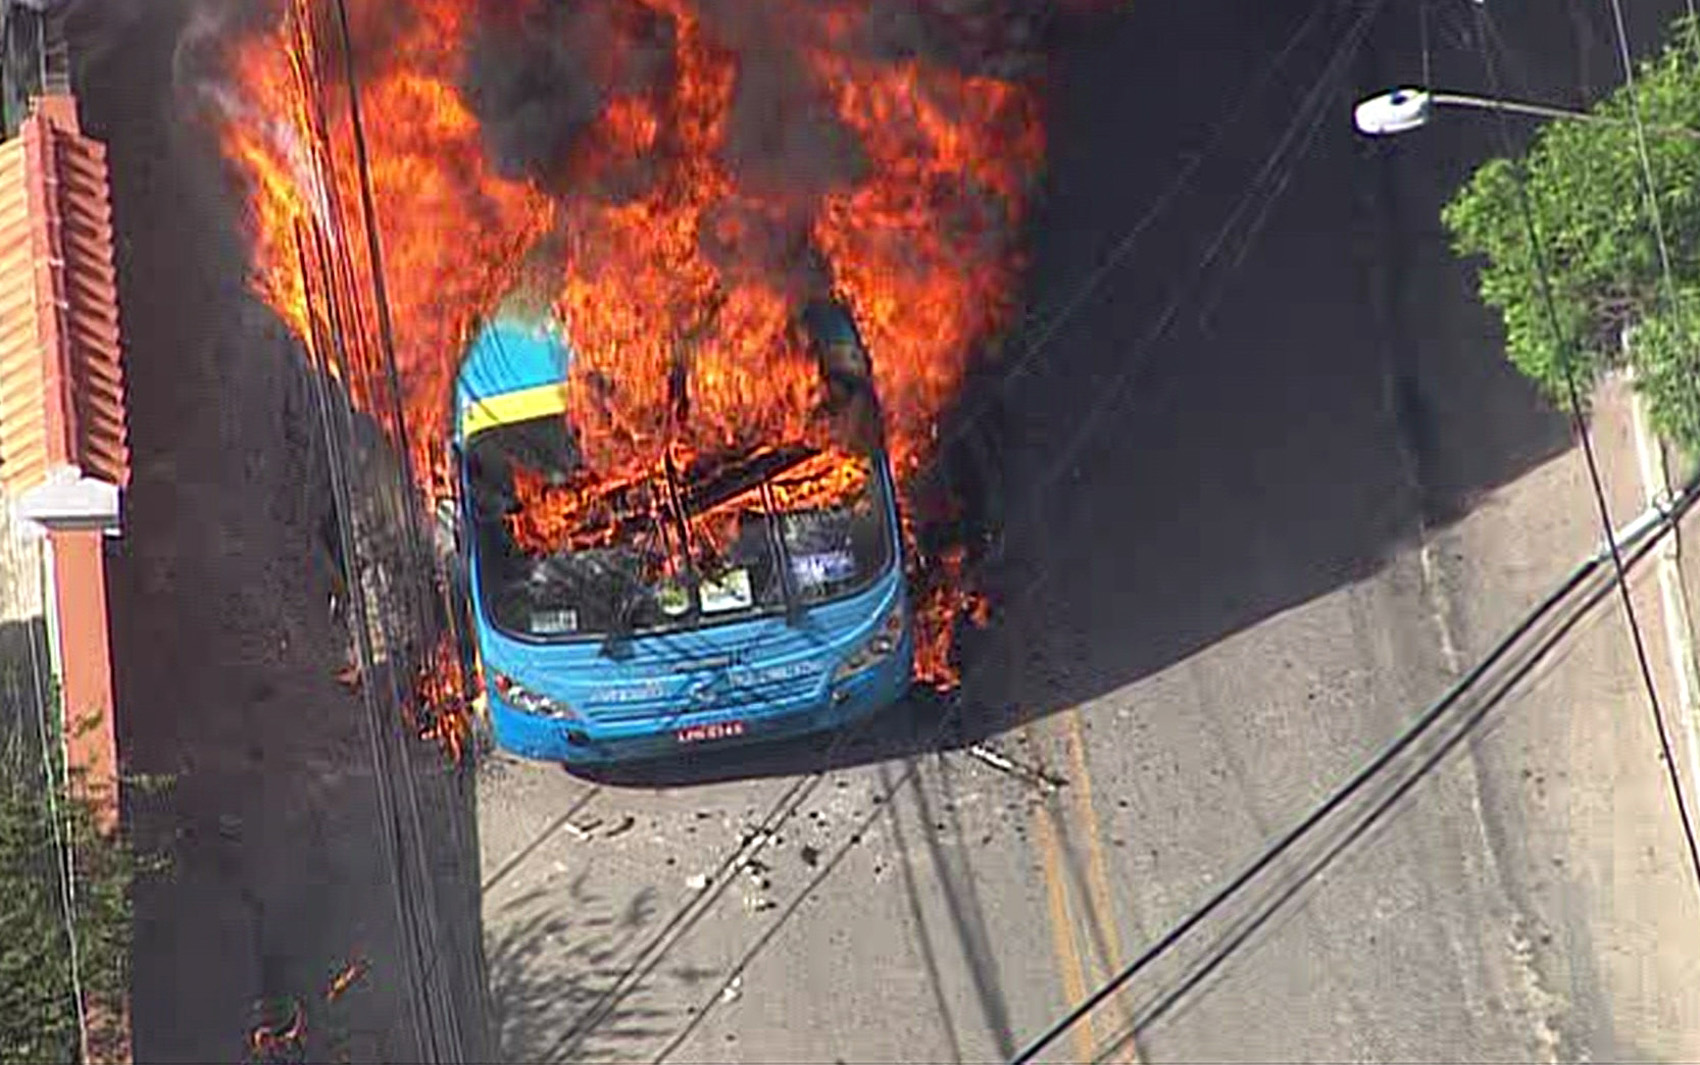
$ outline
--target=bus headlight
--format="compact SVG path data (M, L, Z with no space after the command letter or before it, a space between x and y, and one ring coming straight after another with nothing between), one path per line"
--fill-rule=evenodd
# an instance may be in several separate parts
M504 674L491 669L491 682L498 695L514 707L526 713L562 720L579 721L583 718L567 704L531 691Z
M833 680L837 682L867 670L883 661L896 651L901 643L905 622L905 611L900 603L888 613L876 630L859 645L834 671Z

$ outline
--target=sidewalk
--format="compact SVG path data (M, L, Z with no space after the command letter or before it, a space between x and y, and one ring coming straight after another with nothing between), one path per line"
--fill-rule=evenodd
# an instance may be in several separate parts
M1614 589L1492 713L1471 742L1471 771L1479 794L1481 845L1505 891L1506 911L1491 916L1506 936L1505 971L1496 975L1508 1007L1528 1026L1531 1041L1548 1061L1574 1060L1591 1048L1597 1056L1623 1059L1700 1060L1700 1003L1691 991L1700 979L1700 903L1622 599ZM1552 565L1579 562L1603 540L1600 517L1582 450L1578 446L1495 493L1435 539L1448 571L1450 619L1464 664L1474 661L1559 579ZM1671 594L1675 584L1700 592L1700 561L1682 556L1682 582L1668 566L1661 586L1660 552L1633 570L1630 583L1638 628L1691 807L1698 786L1692 692L1678 665L1693 656L1682 647L1696 597ZM1598 390L1590 432L1615 529L1644 511L1657 452L1639 432L1628 385L1615 379ZM1700 513L1692 513L1679 530L1683 546L1700 541Z
M1700 1060L1700 1008L1691 992L1700 978L1700 939L1691 930L1700 913L1700 890L1683 835L1645 681L1640 676L1621 598L1615 596L1611 609L1618 653L1638 675L1618 703L1620 721L1617 765L1622 774L1612 786L1637 795L1639 802L1613 805L1619 845L1596 873L1605 874L1596 889L1626 921L1628 938L1608 941L1597 951L1606 980L1639 1008L1623 1017L1622 1053L1632 1048L1676 1060ZM1694 631L1700 564L1692 547L1700 541L1700 513L1692 512L1631 577L1631 597L1665 731L1677 767L1692 824L1700 824L1700 720L1696 719ZM1689 466L1652 436L1641 405L1626 381L1613 380L1601 389L1593 425L1617 520L1624 521L1691 475ZM1633 839L1635 852L1622 845Z

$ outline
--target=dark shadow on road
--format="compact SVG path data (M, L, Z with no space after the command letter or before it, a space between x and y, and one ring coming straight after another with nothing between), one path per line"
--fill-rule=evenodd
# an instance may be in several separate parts
M586 874L581 872L563 888L553 885L531 889L499 904L491 922L502 930L492 933L487 949L494 1026L499 1033L502 1061L563 1062L563 1037L590 1010L600 1014L593 1031L571 1047L572 1060L622 1061L644 1056L672 1027L670 1011L629 1001L643 996L643 982L625 989L610 1007L608 997L626 976L625 961L658 916L658 903L653 888L637 890L622 908L586 889ZM658 974L691 990L717 974L671 965Z
M1001 1058L1008 1058L1015 1050L1014 1034L1009 1015L1008 1001L973 870L974 849L964 832L952 768L942 764L939 775L939 810L934 809L923 774L912 775L908 789L915 803L918 832L948 913L951 933L966 962L980 1012L979 1022L986 1027ZM901 815L896 802L885 803L893 833L893 843L902 860L907 885L916 882L915 859L900 832ZM917 903L914 907L918 938L928 942Z
M1504 361L1495 324L1474 299L1470 267L1452 257L1438 219L1439 206L1490 146L1483 129L1436 125L1433 139L1410 147L1360 138L1350 126L1351 103L1387 83L1421 76L1412 15L1390 5L1312 120L1299 107L1359 7L1342 7L1326 29L1296 48L1291 64L1193 183L1080 314L1050 334L1034 377L973 426L993 443L1007 504L988 577L1003 606L994 629L969 643L963 737L973 740L1121 688L1273 616L1370 576L1424 534L1465 514L1482 496L1570 447L1567 426ZM1259 65L1300 23L1310 4L1216 6L1142 6L1125 18L1064 33L1051 107L1054 150L1047 197L1038 220L1028 302L1036 308L1059 307L1234 102ZM1248 212L1255 223L1227 230L1227 248L1194 286L1188 276L1289 122L1316 123L1312 146ZM1222 19L1255 21L1260 29L1217 34ZM1152 339L1150 326L1174 306L1172 329ZM1101 418L1096 436L1073 443L1092 413ZM1098 410L1132 368L1121 397Z
M145 3L86 3L74 10L70 25L84 128L109 149L126 360L133 476L125 501L125 530L109 561L120 753L124 772L165 777L170 787L128 799L138 845L168 854L173 875L137 886L133 1015L137 1058L150 1061L231 1061L242 1055L257 1000L299 997L308 1004L309 1053L316 1060L420 1060L420 1026L410 1008L391 868L378 842L391 831L377 801L370 739L360 700L334 679L346 647L327 610L331 571L315 536L331 497L304 357L279 320L249 294L244 245L216 145L192 98L198 56L179 47L196 5L190 0L149 0ZM434 751L417 751L415 802L432 847L415 856L435 892L433 963L449 967L469 1060L483 1053L477 1021L484 995L471 775L442 766ZM355 958L367 962L366 974L337 1002L338 1025L319 1024L326 981Z
M1256 197L1196 285L1188 277L1289 124L1362 5L1336 4L1256 95L1248 91L1259 70L1312 12L1308 2L1136 5L1128 13L1057 20L1049 91L1050 167L1033 227L1025 326L998 366L981 368L948 424L937 475L969 504L960 530L998 607L989 630L965 633L959 716L941 734L946 748L993 738L1018 724L1117 690L1276 615L1373 575L1393 556L1466 514L1489 493L1572 448L1569 425L1504 359L1499 323L1475 298L1473 267L1452 254L1438 211L1476 165L1499 150L1491 115L1458 114L1399 140L1363 138L1351 128L1351 104L1388 85L1420 81L1424 68L1416 11L1386 4L1358 56L1325 91L1310 151L1275 169L1279 194ZM919 696L881 715L845 743L827 739L699 755L695 762L626 773L633 786L786 773L887 759L930 749L941 735L938 700ZM1579 84L1607 87L1616 79L1608 10L1584 10L1572 21L1514 11L1498 21L1509 92L1577 104ZM1468 4L1434 4L1429 35L1435 84L1486 91ZM1172 202L1072 316L1054 318L1236 107L1244 109ZM1673 4L1636 12L1630 34L1640 47L1653 43ZM1173 325L1152 341L1147 334L1172 307ZM1015 387L1005 384L1010 365L1026 358Z

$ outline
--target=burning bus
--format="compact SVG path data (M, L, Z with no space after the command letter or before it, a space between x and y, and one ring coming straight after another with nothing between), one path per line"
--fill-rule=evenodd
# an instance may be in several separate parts
M465 609L488 671L498 739L517 750L586 762L816 727L853 716L915 683L943 692L957 685L956 622L983 623L989 603L967 574L960 501L930 471L972 361L995 361L1017 309L1022 237L1046 145L1038 94L1044 23L1060 5L1027 0L574 0L287 0L280 19L210 15L193 39L213 48L205 88L226 154L244 186L254 289L329 370L348 360L353 403L392 426L426 507L448 499L473 606ZM463 694L463 668L442 667L421 686ZM536 304L528 313L492 309L520 290ZM327 277L352 294L327 310Z
M572 388L594 387L595 378L573 373L573 342L550 316L501 313L476 333L455 382L453 440L458 495L454 535L495 741L522 756L586 766L667 755L684 748L795 735L836 727L901 699L909 687L914 653L896 494L868 352L849 313L837 302L807 303L794 325L795 357L810 368L816 396L799 433L704 445L679 429L689 421L688 373L673 374L668 401L676 430L654 442L652 459L611 476L595 470L584 426L573 417Z

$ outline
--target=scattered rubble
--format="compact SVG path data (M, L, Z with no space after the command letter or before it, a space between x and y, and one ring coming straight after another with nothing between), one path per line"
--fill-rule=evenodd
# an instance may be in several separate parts
M978 743L965 749L969 755L989 766L1026 783L1048 794L1054 794L1067 784L1066 780L1033 767L1018 763L986 744Z

